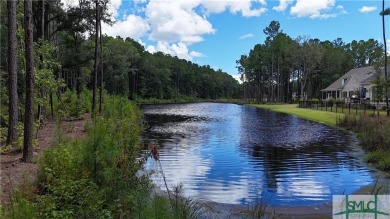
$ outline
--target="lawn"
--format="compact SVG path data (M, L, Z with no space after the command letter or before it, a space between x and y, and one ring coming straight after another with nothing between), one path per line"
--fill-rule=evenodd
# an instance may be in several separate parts
M339 116L345 116L341 112L339 113L311 109L303 108L298 108L298 104L291 104L275 105L253 104L248 105L260 108L267 109L274 111L293 115L316 122L328 125L333 127L337 127L336 120Z

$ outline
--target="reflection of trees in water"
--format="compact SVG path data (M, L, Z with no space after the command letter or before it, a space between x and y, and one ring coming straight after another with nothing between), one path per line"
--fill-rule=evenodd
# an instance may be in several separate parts
M354 142L349 141L347 135L339 130L287 115L249 107L240 107L230 112L221 105L218 112L198 113L194 116L180 109L181 115L163 114L145 114L145 119L151 128L144 131L143 138L146 145L152 140L156 140L162 147L162 151L169 153L179 148L183 151L197 146L201 149L197 151L199 156L209 156L215 163L209 162L210 168L206 177L208 181L226 183L233 186L238 177L260 177L249 182L257 185L248 185L251 191L255 188L262 188L261 192L273 194L294 185L293 181L300 180L303 185L306 178L315 177L323 177L327 180L317 180L318 183L325 183L338 177L344 180L343 171L349 174L347 170L353 171L362 168L356 160L348 155L350 148L356 147ZM231 152L235 155L229 164L221 162L229 156L226 152ZM253 172L248 174L243 172L248 170ZM233 160L238 156L241 160ZM242 164L235 164L235 162L242 162ZM197 165L195 162L190 165ZM186 151L191 154L191 150Z
M348 141L339 141L337 142L327 141L308 143L305 147L299 148L280 147L269 144L241 144L240 146L241 152L251 156L250 162L256 167L261 168L264 174L264 180L268 189L276 190L278 181L281 179L283 174L290 173L294 173L298 175L303 175L309 170L328 172L333 172L347 166L352 171L361 168L358 162L348 154L347 150L352 147L357 147L354 145L349 145ZM340 138L346 138L346 136L340 136Z
M360 168L359 163L348 154L349 150L358 145L351 145L350 137L338 130L288 115L276 113L271 111L251 108L244 108L243 112L246 116L241 124L241 132L240 149L241 153L248 155L253 158L249 160L255 167L263 170L265 179L263 180L269 190L277 189L277 184L283 174L287 172L295 173L299 175L311 170L318 171L336 171L346 166L351 170L355 170Z

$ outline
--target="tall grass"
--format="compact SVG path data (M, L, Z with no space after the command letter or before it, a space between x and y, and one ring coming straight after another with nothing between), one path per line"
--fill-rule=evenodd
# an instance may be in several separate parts
M131 218L135 215L139 215L146 207L150 196L151 184L147 176L137 177L136 172L140 170L142 165L137 158L140 147L139 140L139 134L141 130L141 111L125 98L117 97L106 97L104 108L104 116L96 118L87 125L87 138L81 140L63 141L59 140L58 145L45 151L39 160L38 187L39 192L33 200L18 198L15 203L5 210L4 217L11 218L22 205L34 212L26 212L26 217L37 218Z
M182 197L181 187L175 187L172 199L159 195L153 194L153 186L147 174L137 174L142 168L143 164L138 158L141 147L139 137L142 127L141 113L139 109L124 97L105 97L104 115L95 117L86 127L87 137L83 139L73 140L66 140L59 138L56 146L45 151L39 161L38 182L32 185L31 189L21 192L15 191L12 197L12 203L0 212L0 218L142 218L203 218L203 206L189 198Z
M346 128L358 133L358 136L361 141L363 148L367 150L368 153L365 159L367 162L375 164L377 168L382 170L389 171L390 169L390 120L385 117L378 117L362 116L358 117L350 115L346 115L345 117L338 119L338 125Z
M376 150L386 151L390 150L390 120L384 117L378 117L362 116L358 117L351 115L346 115L346 117L338 118L337 125L341 126L351 130L357 132L360 139L364 148L369 151L378 151Z

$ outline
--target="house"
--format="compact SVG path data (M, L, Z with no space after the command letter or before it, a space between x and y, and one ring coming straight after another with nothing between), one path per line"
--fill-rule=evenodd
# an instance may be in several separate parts
M378 91L377 87L375 83L377 76L374 66L367 66L369 67L364 67L352 69L338 79L326 88L321 91L323 100L327 100L331 97L335 99L341 99L346 102L361 101L366 101L370 102L377 99L377 95ZM384 78L384 68L381 68L381 78ZM379 101L383 101L384 97L383 98Z

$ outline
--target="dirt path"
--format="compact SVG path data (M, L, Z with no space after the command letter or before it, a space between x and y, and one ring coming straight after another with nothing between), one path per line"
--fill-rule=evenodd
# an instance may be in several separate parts
M11 151L6 154L0 156L0 162L1 170L0 174L1 188L1 204L8 204L10 195L13 189L19 187L26 180L32 181L36 180L37 174L37 163L25 163L19 161L22 157L22 153L17 151ZM34 160L37 161L44 149L53 146L55 139L59 137L56 133L57 127L56 121L50 118L41 128L38 133L38 146L34 150ZM75 120L63 121L60 126L61 134L60 138L82 138L85 134L84 128L86 123L91 117L86 113L81 120Z

